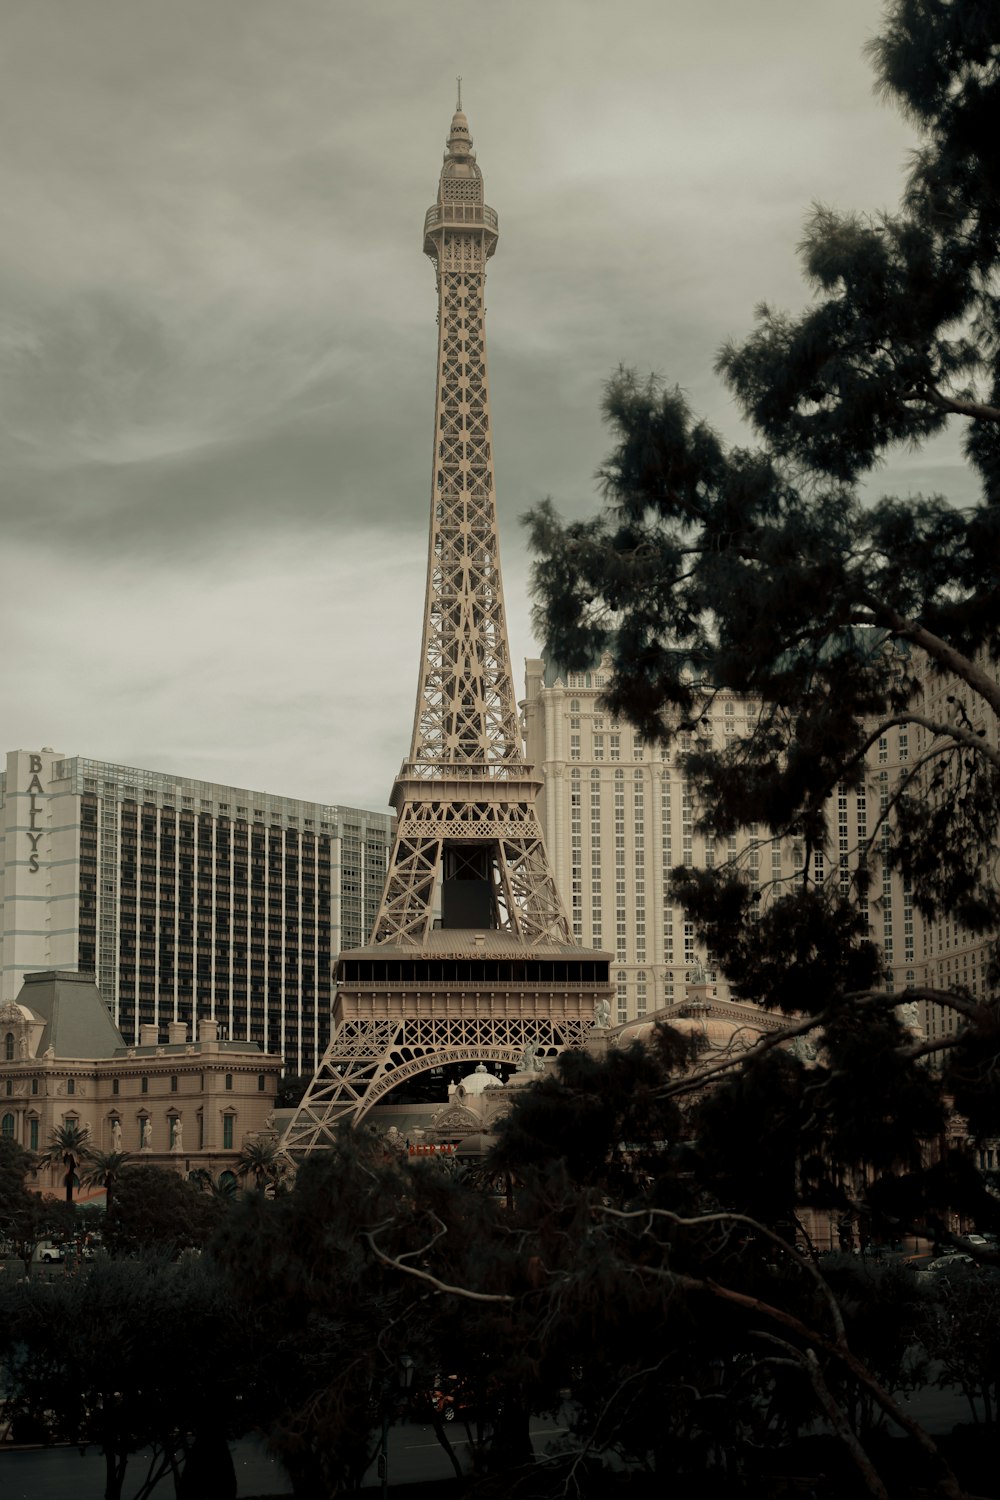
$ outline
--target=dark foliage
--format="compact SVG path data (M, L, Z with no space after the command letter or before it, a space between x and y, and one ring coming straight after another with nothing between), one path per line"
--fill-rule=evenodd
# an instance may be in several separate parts
M152 1450L134 1495L141 1500L167 1475L181 1480L188 1452L247 1429L254 1409L254 1322L209 1264L192 1258L176 1266L160 1258L116 1261L101 1257L78 1273L46 1283L24 1282L0 1285L0 1351L6 1391L6 1417L21 1440L96 1446L105 1455L107 1500L121 1496L130 1458L147 1448Z
M186 1249L201 1249L207 1244L218 1225L224 1210L223 1204L171 1170L154 1166L132 1166L123 1171L117 1182L113 1200L107 1210L104 1237L106 1247L113 1255L130 1255L151 1251L171 1257Z
M690 411L680 391L621 370L608 388L604 410L617 442L600 475L608 505L601 516L564 526L547 504L530 516L539 622L552 656L569 667L589 666L605 648L614 663L606 704L655 740L688 729L695 739L685 767L700 791L706 824L723 833L754 822L802 837L807 857L827 836L828 800L838 785L857 786L865 775L865 752L885 727L912 721L938 737L933 760L902 777L892 795L893 863L906 874L925 913L948 911L976 932L1000 927L1000 887L994 878L1000 757L978 718L1000 712L994 662L1000 649L1000 339L996 187L1000 174L999 133L985 124L1000 104L1000 11L986 0L895 0L872 50L880 89L910 115L922 137L898 215L869 218L817 208L807 224L801 258L817 300L797 319L760 307L754 335L723 350L717 366L764 447L728 450ZM937 495L870 501L853 487L894 445L918 443L956 419L968 426L966 452L982 498L966 510ZM760 702L759 722L725 752L699 742L700 720L714 691L726 687ZM951 673L963 686L946 721L928 721L921 693L937 673Z

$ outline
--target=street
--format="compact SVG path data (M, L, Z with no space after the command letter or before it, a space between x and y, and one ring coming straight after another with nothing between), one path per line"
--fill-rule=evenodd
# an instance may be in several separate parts
M0 1492L6 1500L102 1500L104 1489L104 1461L100 1454L90 1450L82 1456L76 1448L60 1447L51 1449L0 1451ZM390 1430L388 1472L390 1483L452 1478L453 1470L430 1425L408 1424ZM254 1497L289 1495L293 1492L280 1464L269 1458L260 1439L246 1438L231 1443L240 1500L250 1500ZM536 1420L530 1425L537 1453L543 1452L547 1440L566 1430L550 1421ZM124 1494L131 1497L145 1471L141 1454L130 1459ZM461 1460L469 1442L459 1421L448 1429L449 1440ZM373 1464L364 1481L366 1489L379 1486L377 1465ZM173 1490L168 1478L154 1493L168 1499Z

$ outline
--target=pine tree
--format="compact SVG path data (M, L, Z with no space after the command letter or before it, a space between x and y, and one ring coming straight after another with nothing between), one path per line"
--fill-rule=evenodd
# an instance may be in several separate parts
M985 0L891 0L881 35L869 46L878 91L901 107L921 137L897 213L868 216L816 207L807 223L801 257L815 301L797 318L760 306L753 335L721 350L717 366L759 442L729 449L690 409L680 390L621 369L609 385L604 406L616 443L600 474L606 505L596 518L563 526L549 504L531 515L538 620L551 657L573 670L609 652L613 668L605 703L652 740L694 736L683 767L698 789L707 827L722 835L756 822L804 850L796 890L768 901L735 869L674 872L674 889L739 996L810 1019L822 1040L821 1069L795 1086L821 1107L803 1111L793 1178L825 1204L864 1197L863 1210L943 1229L949 1206L991 1223L994 1202L960 1151L928 1174L928 1149L950 1126L981 1140L1000 1134L1000 1095L996 1087L1000 824L1000 172L1000 9ZM883 861L900 876L926 919L945 917L994 946L987 995L915 985L904 995L888 993L885 961L870 937L865 909L872 874ZM885 806L854 854L849 890L816 874L836 792L866 786L869 754L883 735L913 725L925 748L885 788ZM964 452L980 498L964 507L939 494L872 500L864 485L893 448L920 445L952 422L964 427ZM723 1088L730 1131L746 1140L766 1112L773 1061L756 1058ZM712 747L701 722L717 692L728 689L760 705L753 725L726 748ZM916 1040L895 1009L902 999L936 1001L957 1017L953 1035ZM944 679L950 684L945 711L930 713L927 699ZM934 1078L921 1063L932 1053L944 1069Z

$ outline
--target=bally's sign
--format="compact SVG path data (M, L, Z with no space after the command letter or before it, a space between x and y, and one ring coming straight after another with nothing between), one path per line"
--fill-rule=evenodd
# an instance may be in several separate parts
M31 847L31 852L28 863L29 872L36 873L40 867L38 847L43 831L35 831L43 810L38 800L44 795L44 790L40 777L43 767L41 755L31 754L29 758L29 769L32 774L27 787L29 798L29 823L27 834Z

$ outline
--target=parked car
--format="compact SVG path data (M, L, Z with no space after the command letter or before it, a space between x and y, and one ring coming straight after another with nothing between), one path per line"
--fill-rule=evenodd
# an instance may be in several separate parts
M64 1258L62 1247L54 1245L50 1242L44 1242L38 1247L37 1254L37 1260L42 1263L61 1263Z
M960 1252L954 1252L939 1257L920 1269L919 1274L922 1278L935 1280L941 1275L946 1276L957 1268L975 1267L976 1262L971 1255Z

